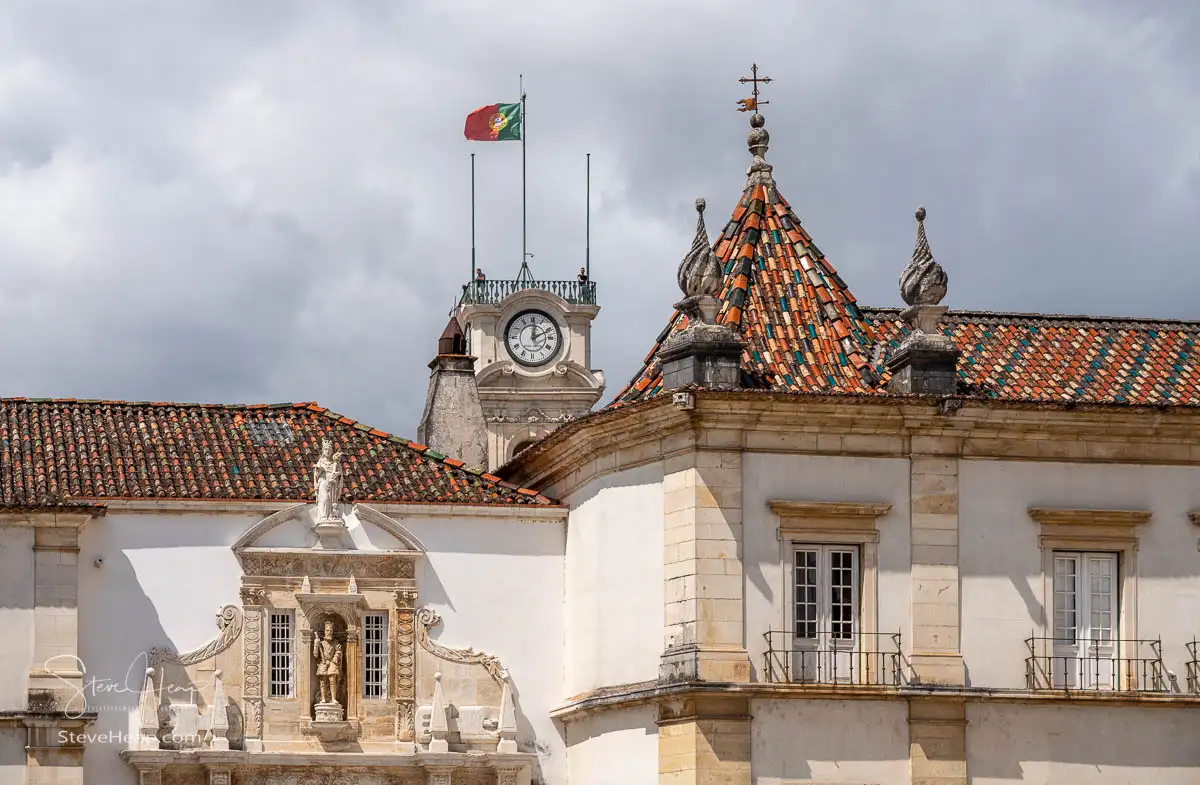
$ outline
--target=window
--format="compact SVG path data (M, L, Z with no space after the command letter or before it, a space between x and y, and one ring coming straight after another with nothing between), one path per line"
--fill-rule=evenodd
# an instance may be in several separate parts
M368 698L387 698L388 657L387 614L373 613L363 617L363 697Z
M1113 661L1117 656L1118 605L1117 582L1117 554L1055 551L1053 579L1053 635L1054 657L1053 680L1056 687L1091 689L1115 687L1116 672Z
M856 669L854 653L857 649L859 592L858 547L843 545L797 545L794 550L793 573L793 642L794 656L793 671L804 680L826 682L848 679Z
M293 694L293 668L294 664L293 637L293 616L291 612L284 611L270 613L269 636L269 698L290 698Z

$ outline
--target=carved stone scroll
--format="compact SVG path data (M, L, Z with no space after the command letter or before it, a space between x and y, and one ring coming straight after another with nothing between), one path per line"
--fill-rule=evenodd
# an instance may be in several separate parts
M416 612L416 638L421 647L436 657L451 662L480 665L498 684L503 685L505 681L505 670L497 657L483 652L476 652L472 648L460 649L445 647L430 639L429 631L441 624L442 620L437 613L427 608L423 608Z
M241 609L234 605L225 605L217 615L217 625L220 632L218 637L204 646L189 652L179 654L169 647L157 647L152 649L149 656L150 665L156 668L165 663L170 663L189 666L211 659L227 649L236 641L242 630L243 624L243 617Z

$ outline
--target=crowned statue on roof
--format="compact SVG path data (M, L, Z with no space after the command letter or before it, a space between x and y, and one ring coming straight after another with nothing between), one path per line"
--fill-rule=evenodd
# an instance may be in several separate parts
M332 442L324 438L320 455L314 467L314 481L318 522L340 521L341 516L338 509L343 483L343 473L341 465L342 455L340 451L334 452Z

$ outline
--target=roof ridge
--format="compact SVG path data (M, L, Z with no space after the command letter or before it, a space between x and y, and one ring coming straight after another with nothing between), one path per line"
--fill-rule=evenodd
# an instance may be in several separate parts
M1115 324L1166 325L1188 328L1200 329L1200 320L1167 319L1155 317L1127 317L1078 314L994 311L970 309L951 309L947 311L946 318L989 319L1005 319L1027 321L1047 321L1080 322L1092 324ZM860 310L867 316L899 315L902 308L889 306L861 306Z

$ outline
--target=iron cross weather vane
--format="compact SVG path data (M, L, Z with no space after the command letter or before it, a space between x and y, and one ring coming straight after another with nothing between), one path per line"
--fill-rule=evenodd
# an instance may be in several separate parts
M739 110L743 112L750 111L758 111L760 105L768 105L769 101L759 101L759 84L767 84L773 80L769 77L759 77L756 63L752 65L752 76L739 78L739 82L743 84L750 83L753 85L752 92L752 97L738 100Z

